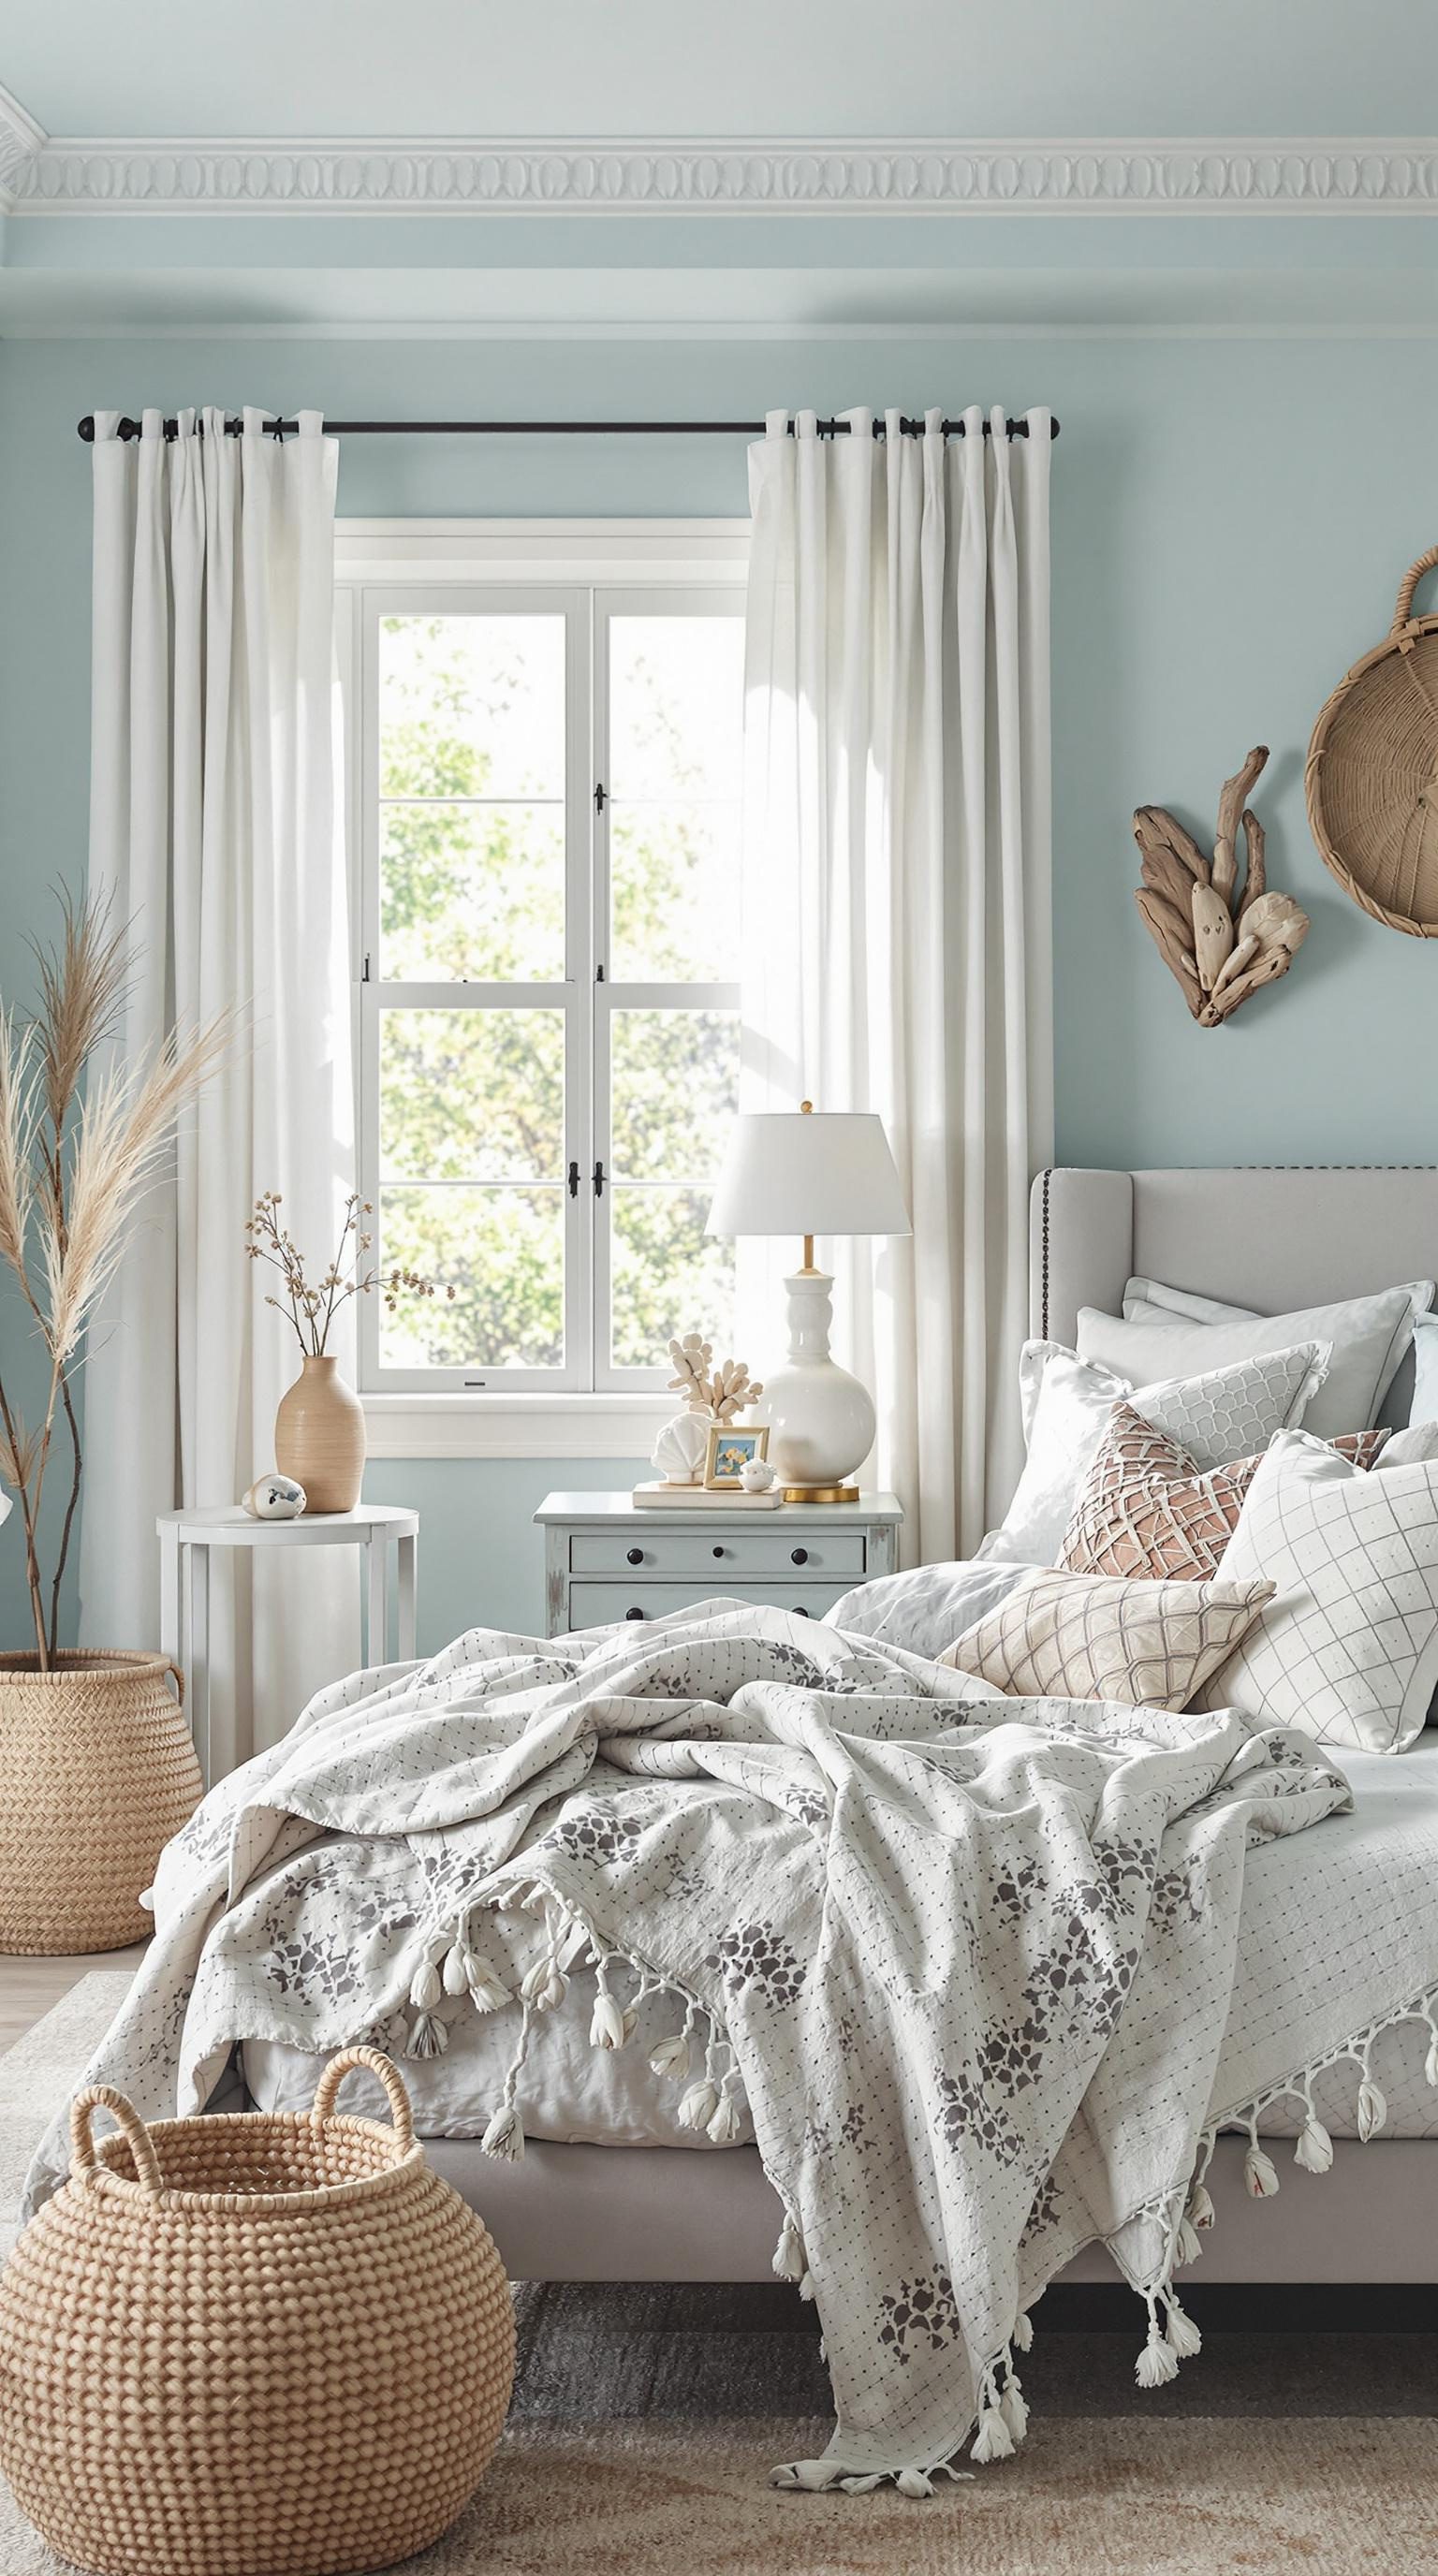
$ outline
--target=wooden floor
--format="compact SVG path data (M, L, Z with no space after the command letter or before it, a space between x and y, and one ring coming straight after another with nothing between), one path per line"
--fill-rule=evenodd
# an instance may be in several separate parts
M0 1955L0 2055L10 2048L86 1974L99 1969L135 1969L144 1954L144 1943L118 1951L95 1953L77 1957L35 1958Z

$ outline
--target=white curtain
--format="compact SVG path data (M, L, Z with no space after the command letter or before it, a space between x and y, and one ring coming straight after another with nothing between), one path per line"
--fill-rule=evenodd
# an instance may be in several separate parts
M820 438L814 414L772 415L749 457L753 528L747 611L744 1051L742 1107L866 1109L883 1117L912 1215L912 1240L833 1239L819 1256L836 1274L834 1354L873 1389L880 1430L866 1481L897 1490L906 1507L905 1561L935 1562L969 1552L1006 1501L1021 1460L1016 1380L1027 1309L1026 1200L1031 1173L1052 1154L1048 529L1050 413L1030 410L1027 438L1006 438L1003 413L968 409L961 436L945 438L935 410L919 436L902 434L898 413L848 412L849 434ZM758 1265L741 1246L741 1312L754 1347L773 1349L780 1308L769 1261L762 1326L754 1300Z
M353 1104L345 876L337 813L333 627L333 530L338 448L312 412L282 444L247 410L241 437L226 437L222 412L183 412L169 441L159 412L145 412L140 440L120 442L116 414L96 414L90 884L129 926L135 967L119 1046L129 1057L231 1005L242 1017L241 1043L181 1127L173 1178L151 1195L94 1336L84 1376L86 1469L80 1560L81 1636L88 1644L153 1646L158 1634L157 1512L234 1503L272 1463L275 1406L299 1364L289 1324L263 1303L260 1271L244 1257L244 1223L261 1189L280 1189L291 1234L320 1270L327 1265L343 1191L353 1185ZM211 1614L216 1768L252 1749L224 1709L253 1710L256 1743L281 1734L312 1687L357 1660L357 1589L350 1551L322 1551L218 1581Z

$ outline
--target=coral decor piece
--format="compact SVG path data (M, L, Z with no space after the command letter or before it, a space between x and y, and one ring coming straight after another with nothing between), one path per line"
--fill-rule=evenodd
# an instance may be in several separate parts
M687 1409L705 1414L710 1421L722 1423L735 1419L764 1393L762 1382L751 1380L746 1362L726 1358L711 1374L712 1344L695 1332L669 1342L669 1356L676 1372L668 1383L671 1391L682 1392Z
M1256 991L1286 973L1311 924L1295 900L1266 886L1263 826L1244 802L1270 756L1258 745L1221 790L1212 861L1168 810L1149 806L1136 810L1133 830L1142 855L1142 884L1135 897L1144 922L1185 996L1192 1016L1204 1027L1218 1027ZM1241 823L1247 864L1241 881L1238 874L1237 837Z

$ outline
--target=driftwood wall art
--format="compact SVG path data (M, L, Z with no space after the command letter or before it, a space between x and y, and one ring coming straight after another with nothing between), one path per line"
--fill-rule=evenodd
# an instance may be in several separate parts
M1192 1016L1203 1027L1218 1027L1256 991L1285 973L1309 928L1309 918L1292 898L1266 888L1263 826L1245 802L1268 759L1267 747L1257 746L1222 788L1211 860L1166 809L1146 805L1134 814L1134 832L1142 857L1142 882L1135 899L1149 932L1183 992ZM1237 836L1242 828L1245 865L1240 879Z

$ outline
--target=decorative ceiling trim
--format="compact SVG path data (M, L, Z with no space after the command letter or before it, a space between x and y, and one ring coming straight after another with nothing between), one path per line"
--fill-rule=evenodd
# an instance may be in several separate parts
M0 85L0 213L11 211L27 184L39 155L48 140L43 130L13 96Z
M559 141L50 139L0 91L0 203L18 216L111 213L335 215L741 214L1355 215L1438 214L1438 139L920 142L631 141L585 146Z

